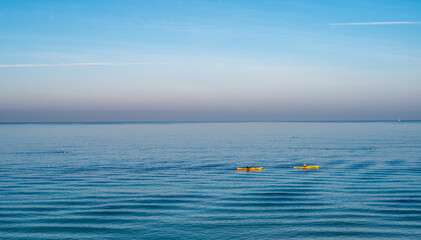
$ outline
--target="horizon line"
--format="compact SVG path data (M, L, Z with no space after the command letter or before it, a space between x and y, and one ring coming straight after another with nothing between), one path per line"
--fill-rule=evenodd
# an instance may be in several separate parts
M199 120L190 121L186 120L180 121L181 120L175 121L158 121L160 120L152 121L16 121L12 122L10 121L4 122L0 121L0 124L112 124L129 123L127 124L134 123L259 123L259 122L263 123L268 122L266 123L275 122L303 122L301 123L310 122L355 122L421 122L421 119L415 120L401 120L403 119L395 120L382 120L377 120L212 120L208 121L204 120L203 121Z

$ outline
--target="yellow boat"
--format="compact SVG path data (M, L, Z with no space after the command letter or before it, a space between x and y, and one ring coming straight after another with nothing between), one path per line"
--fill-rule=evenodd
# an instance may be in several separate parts
M261 171L263 167L258 167L260 168L237 168L238 171Z
M293 168L304 169L319 169L319 166L308 166L304 167L303 166L299 167L295 167Z

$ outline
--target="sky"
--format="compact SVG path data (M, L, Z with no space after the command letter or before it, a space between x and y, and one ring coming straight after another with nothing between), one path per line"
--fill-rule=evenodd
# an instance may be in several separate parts
M421 120L421 0L351 0L347 1L327 0L262 0L258 1L234 0L219 1L185 0L174 1L82 0L63 1L1 0L0 5L0 122L79 121L309 121L352 120Z

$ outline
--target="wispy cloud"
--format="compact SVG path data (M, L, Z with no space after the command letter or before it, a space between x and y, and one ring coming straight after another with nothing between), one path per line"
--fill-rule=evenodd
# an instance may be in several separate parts
M421 22L403 21L396 21L394 22L365 22L347 23L332 23L328 25L400 25L417 24L421 24Z
M88 62L84 63L74 63L54 64L16 64L0 65L0 68L21 68L42 67L65 67L84 66L121 66L136 65L157 64L168 64L166 63L150 63L140 62L122 63L118 63L98 62Z

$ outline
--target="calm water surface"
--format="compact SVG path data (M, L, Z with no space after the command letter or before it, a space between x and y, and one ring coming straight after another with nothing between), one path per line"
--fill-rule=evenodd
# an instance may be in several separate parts
M421 239L421 122L392 122L346 123L335 122L331 123L189 123L133 124L0 124L0 239L280 239L285 238L308 239ZM262 172L236 172L236 167L248 165L264 167ZM319 170L300 170L292 168L304 163L321 166Z

